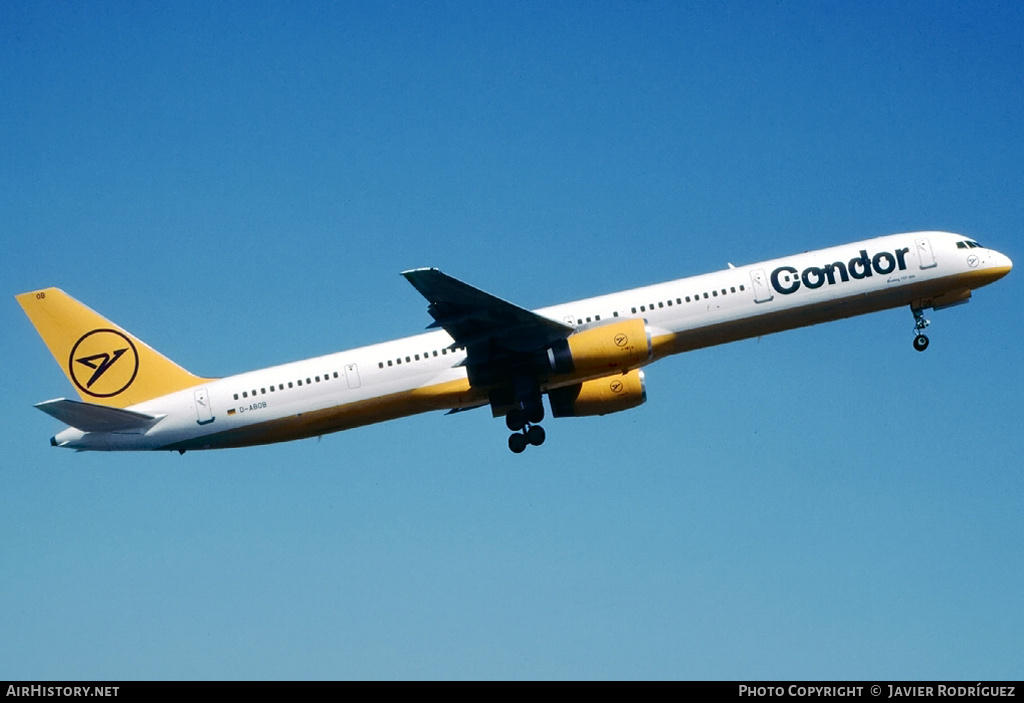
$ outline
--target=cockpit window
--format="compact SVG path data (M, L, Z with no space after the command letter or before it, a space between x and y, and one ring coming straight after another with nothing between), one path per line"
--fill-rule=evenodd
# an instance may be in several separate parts
M957 247L962 249L971 248L982 248L980 244L975 241L969 240L966 240L957 242Z

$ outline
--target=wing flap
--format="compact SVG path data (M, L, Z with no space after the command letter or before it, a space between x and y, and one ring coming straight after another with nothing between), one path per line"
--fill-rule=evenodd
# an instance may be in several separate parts
M129 410L87 403L61 398L36 404L35 407L65 424L85 432L113 432L144 429L154 424L164 416L156 416Z

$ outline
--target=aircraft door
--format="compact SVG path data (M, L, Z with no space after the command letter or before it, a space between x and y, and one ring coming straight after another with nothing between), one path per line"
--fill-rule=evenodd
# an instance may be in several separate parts
M918 254L921 269L934 268L937 264L933 250L927 238L919 238L915 240L916 249Z
M204 425L213 422L214 419L207 389L203 388L194 391L194 398L197 415L197 424Z
M774 297L770 287L765 273L763 269L759 269L750 272L751 283L755 293L755 302L760 303L770 301Z
M357 389L360 385L360 379L357 366L355 363L345 365L345 374L349 389Z

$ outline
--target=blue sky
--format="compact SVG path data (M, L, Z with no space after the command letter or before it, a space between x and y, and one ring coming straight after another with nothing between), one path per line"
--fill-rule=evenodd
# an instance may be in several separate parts
M57 284L197 374L224 375L417 333L430 322L424 301L397 272L433 265L523 306L536 307L884 234L929 228L962 232L1019 260L1024 259L1024 7L1017 3L302 3L173 3L5 2L0 12L0 223L4 236L0 348L8 438L0 467L0 679L392 678L1020 679L1024 624L1024 539L1020 272L977 292L971 304L932 314L930 350L914 352L910 311L897 310L682 355L648 368L648 404L607 418L549 420L547 444L513 457L503 424L483 412L425 415L311 440L254 449L185 454L76 454L47 446L58 425L31 404L73 393L12 296Z

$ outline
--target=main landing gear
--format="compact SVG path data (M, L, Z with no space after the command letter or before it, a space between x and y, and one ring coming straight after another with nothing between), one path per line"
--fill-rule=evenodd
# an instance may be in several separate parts
M546 433L538 423L544 419L544 408L539 398L526 403L521 403L520 407L514 408L505 415L506 426L514 433L509 436L508 443L509 449L516 454L523 452L528 445L539 446L545 441Z
M918 351L923 351L929 347L929 339L922 331L929 326L930 322L924 317L923 310L918 308L911 308L915 319L915 337L913 341L914 348Z

